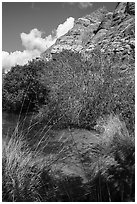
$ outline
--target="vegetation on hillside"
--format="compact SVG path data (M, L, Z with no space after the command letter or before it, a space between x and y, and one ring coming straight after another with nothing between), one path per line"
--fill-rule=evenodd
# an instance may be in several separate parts
M92 58L85 60L81 54L66 51L53 55L53 59L47 62L39 60L35 60L23 66L15 66L3 77L3 110L24 113L35 111L34 123L28 129L26 132L19 131L15 131L8 142L4 142L2 163L3 173L3 201L65 201L134 201L135 170L134 151L135 153L134 140L134 128L135 124L134 109L135 104L134 99L135 90L134 77L134 62L127 63L123 68L120 56L103 54L97 49L90 53ZM65 129L75 127L81 129L95 130L99 132L98 139L98 143L89 144L89 148L81 155L81 161L85 168L85 174L87 178L87 182L83 184L81 177L61 176L55 177L55 173L51 165L58 160L58 154L48 158L43 155L42 149L35 147L31 148L28 141L32 144L37 144L34 137L38 136L38 143L40 147L46 143L46 148L49 148L46 137L50 129ZM31 134L32 127L35 123L34 128L37 134ZM46 132L43 136L44 129ZM63 147L61 149L63 155Z
M110 56L102 55L99 50L95 50L90 60L85 61L80 54L67 51L54 55L52 60L48 62L40 61L35 61L30 62L26 65L13 67L10 72L7 73L3 81L3 109L10 111L19 112L21 108L26 111L29 105L29 111L37 110L42 117L48 122L50 118L52 124L60 118L62 118L59 123L64 127L73 126L92 129L95 124L98 117L104 115L112 113L120 115L126 122L128 129L134 129L134 73L132 64L126 70L122 71L120 59L115 60L115 55Z

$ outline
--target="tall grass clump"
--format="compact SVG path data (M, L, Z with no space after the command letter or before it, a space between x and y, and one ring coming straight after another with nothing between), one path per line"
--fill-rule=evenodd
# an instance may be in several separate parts
M76 177L64 175L62 173L58 173L52 166L58 164L58 160L60 160L63 154L61 156L62 149L55 154L49 153L46 155L42 151L42 147L39 148L42 142L42 140L37 141L38 143L34 149L34 147L30 147L23 133L17 129L13 134L9 141L3 140L2 163L2 200L5 202L50 202L65 201L63 202L70 201L87 201L88 197L86 196L87 188L82 183L81 177L79 176ZM49 148L46 140L44 148Z
M23 135L18 135L18 139L14 136L12 136L8 143L4 142L3 141L2 163L2 197L3 201L16 202L42 201L47 201L51 199L54 200L54 188L52 185L52 180L49 174L50 167L49 163L52 161L46 159L39 154L41 153L31 151L27 144L23 139Z
M93 141L83 153L84 154L80 160L84 169L87 179L86 183L82 183L80 177L76 177L59 174L52 168L52 164L58 164L58 152L55 156L49 157L45 156L39 149L30 149L27 142L24 139L23 133L16 131L7 143L3 141L2 168L3 179L2 182L2 191L3 201L27 202L31 201L35 202L44 201L42 202L51 201L93 201L119 201L117 202L126 201L134 201L135 195L135 154L134 137L130 135L126 127L125 123L120 120L118 116L112 114L98 119L96 127L95 127L99 133L98 138L95 143ZM86 162L82 159L85 157Z
M134 136L129 135L129 133L126 127L124 122L121 122L118 116L111 115L104 119L104 118L100 120L98 126L100 125L105 130L100 134L100 138L97 144L94 144L90 150L89 154L91 154L91 171L89 174L91 179L91 183L96 189L96 201L117 201L121 202L128 201L134 201L135 197L135 149ZM92 192L92 187L91 190Z

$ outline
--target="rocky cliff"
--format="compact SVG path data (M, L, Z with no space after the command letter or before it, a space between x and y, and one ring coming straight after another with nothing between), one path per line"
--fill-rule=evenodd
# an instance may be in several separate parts
M94 12L75 21L74 27L65 35L58 39L55 44L42 54L42 58L47 59L51 58L56 53L60 52L64 49L82 53L84 57L89 58L93 55L90 54L96 49L100 50L102 54L107 53L121 56L122 61L129 58L133 59L135 44L135 2L122 2L117 4L117 6L113 12L108 12L104 7Z

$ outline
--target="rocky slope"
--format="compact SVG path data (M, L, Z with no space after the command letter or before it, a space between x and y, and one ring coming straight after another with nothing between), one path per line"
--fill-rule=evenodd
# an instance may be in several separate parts
M55 44L51 47L44 53L42 54L42 58L47 59L51 58L54 53L60 52L65 49L73 51L82 53L86 58L90 58L92 53L95 49L99 49L103 55L103 53L109 53L117 55L122 55L122 60L127 59L131 55L133 56L135 45L135 2L120 2L117 6L113 12L109 12L104 8L99 9L96 11L75 21L74 27L65 35L58 39Z

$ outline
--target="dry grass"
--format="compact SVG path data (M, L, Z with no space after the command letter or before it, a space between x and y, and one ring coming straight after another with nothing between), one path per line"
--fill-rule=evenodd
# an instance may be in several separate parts
M100 135L100 139L96 145L95 143L94 149L94 153L97 156L94 156L94 160L92 160L91 171L89 174L91 178L91 183L94 183L97 188L96 196L97 194L97 201L134 201L135 195L135 145L134 138L129 134L124 122L121 122L118 116L109 115L110 116L100 120L98 124L102 126L104 130ZM91 152L93 148L92 146Z
M49 170L50 168L49 163L52 161L48 161L39 153L35 152L35 155L30 149L26 143L23 139L23 135L20 135L20 138L12 137L9 141L7 145L6 142L3 142L3 151L2 166L3 180L2 185L3 189L3 201L13 201L11 202L18 201L18 202L22 201L26 202L31 201L45 201L49 199L50 197L49 192L50 192L49 188L52 183L51 179L49 175Z
M54 157L44 157L41 151L32 151L24 139L24 135L17 130L12 136L8 143L3 142L3 156L2 160L3 178L3 201L19 202L20 201L26 202L31 201L35 202L42 201L44 202L49 201L91 201L134 201L135 195L135 164L134 152L135 154L134 137L130 136L124 122L121 121L118 116L111 115L104 117L98 121L98 126L100 125L104 131L101 132L98 138L98 142L94 143L85 150L85 160L88 156L88 167L84 166L85 174L88 179L87 183L82 183L81 178L63 177L62 176L55 180L53 169L51 167L58 159L58 155ZM85 165L84 160L81 160L82 164Z

